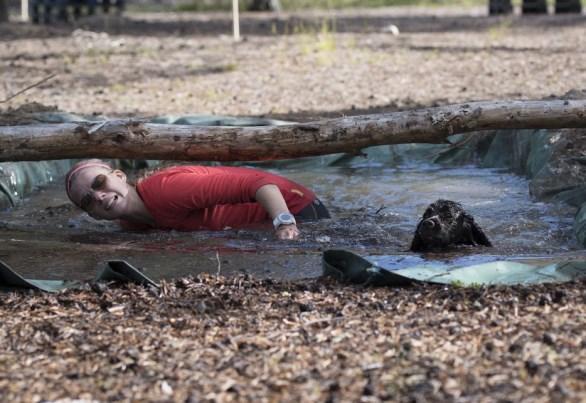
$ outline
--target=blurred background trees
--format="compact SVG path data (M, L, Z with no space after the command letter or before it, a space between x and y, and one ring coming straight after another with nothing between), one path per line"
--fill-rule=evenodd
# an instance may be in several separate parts
M6 0L0 0L0 23L9 21L8 20L8 1Z
M280 11L281 7L279 0L253 0L247 9L250 11Z
M379 7L404 5L415 6L451 6L455 7L486 6L490 15L513 13L514 6L524 14L544 14L548 12L548 5L554 13L580 13L586 0L239 0L240 11L291 11L303 9L335 9L357 7ZM51 22L60 18L59 13L63 14L63 7L69 7L74 9L85 8L89 10L100 9L107 13L110 7L120 12L127 6L132 11L190 11L194 12L207 11L231 11L233 0L81 0L28 0L30 18L35 22ZM16 18L21 10L21 0L0 0L0 23L8 21L9 14ZM35 18L39 14L57 14L56 18ZM74 18L80 15L74 12Z

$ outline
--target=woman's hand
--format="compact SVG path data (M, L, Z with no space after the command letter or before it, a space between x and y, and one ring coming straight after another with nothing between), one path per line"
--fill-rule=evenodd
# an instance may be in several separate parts
M265 209L271 218L273 219L281 213L289 213L288 207L279 188L276 185L268 184L259 188L256 193L256 199ZM275 235L278 239L285 240L293 240L299 238L300 232L295 224L282 224L275 229Z
M287 225L282 225L278 227L275 231L275 235L278 239L285 240L293 240L298 238L300 234L300 232L297 227L296 224L289 224Z

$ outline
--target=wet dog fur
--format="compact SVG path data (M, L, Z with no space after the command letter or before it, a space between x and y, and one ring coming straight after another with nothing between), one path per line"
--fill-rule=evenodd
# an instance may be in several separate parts
M492 244L472 216L465 211L459 203L453 201L440 199L428 206L417 226L410 250L416 252L434 250L443 250L455 245L477 245L492 246Z

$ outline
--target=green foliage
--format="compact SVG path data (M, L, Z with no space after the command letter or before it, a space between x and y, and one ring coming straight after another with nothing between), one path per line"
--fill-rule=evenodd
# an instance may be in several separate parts
M323 55L336 50L336 42L333 33L335 30L335 20L324 19L321 24L320 28L300 24L293 27L293 33L301 35L301 49L304 54L318 54L320 57L320 63L324 64L328 63L327 57Z
M513 21L513 17L508 16L504 18L497 24L489 28L488 32L489 36L493 39L500 39L507 36L510 32L512 25Z
M180 4L177 8L178 11L227 11L232 9L232 0L219 0L215 1L211 0L191 0L191 2L187 3ZM240 8L242 9L244 5L247 6L244 1L240 1Z
M425 6L461 5L484 4L484 0L280 0L284 9L289 10L317 8L324 9L328 9L332 8L336 9L358 7L383 7L403 5L427 5Z
M282 10L321 9L337 9L357 7L383 7L403 5L447 6L480 5L486 4L488 0L281 0ZM189 3L185 3L178 6L178 11L229 11L232 7L232 0L191 0ZM245 10L248 8L250 1L240 0L240 9Z

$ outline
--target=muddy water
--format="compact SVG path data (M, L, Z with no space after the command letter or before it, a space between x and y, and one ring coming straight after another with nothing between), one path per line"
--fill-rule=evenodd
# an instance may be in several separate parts
M575 210L564 205L535 202L529 197L527 180L502 171L469 167L449 168L423 164L387 167L372 163L364 163L345 168L292 169L275 171L310 186L330 208L335 219L301 224L302 236L298 241L289 242L274 240L268 226L235 231L186 233L159 231L136 233L121 231L115 223L96 221L71 206L66 200L60 185L54 184L41 189L17 208L0 213L0 258L29 278L57 278L90 279L105 260L125 259L156 279L188 275L206 272L227 274L248 273L256 276L288 279L318 276L321 271L321 251L332 248L346 248L365 255L389 255L398 262L432 259L465 261L471 263L502 258L519 260L542 261L579 257L583 254L572 235L572 221ZM492 248L461 248L446 254L419 256L408 252L409 243L418 219L427 205L440 197L461 202L483 228L496 247Z
M367 167L323 172L324 176L306 172L286 172L289 176L311 185L330 204L352 211L362 211L386 217L392 227L387 229L410 237L421 215L430 203L441 198L458 201L470 212L496 245L505 250L543 254L567 251L578 248L574 240L571 228L575 209L565 205L533 201L528 192L528 184L525 179L500 170L470 167L448 168L430 165L391 168Z

